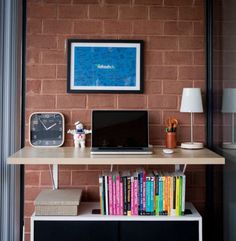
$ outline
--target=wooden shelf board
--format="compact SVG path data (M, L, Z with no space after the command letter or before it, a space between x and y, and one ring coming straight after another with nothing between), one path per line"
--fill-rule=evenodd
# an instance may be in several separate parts
M189 221L194 220L201 219L201 215L199 214L195 208L192 203L186 203L186 209L190 209L192 212L192 214L188 214L183 216L128 216L114 215L110 215L92 214L92 209L99 209L99 203L95 202L88 202L86 203L81 203L79 207L78 214L78 216L38 216L34 215L31 217L35 220L45 220L49 221L58 220L79 221L92 221L90 220L97 221L175 221L173 220L180 221L184 221L188 220Z
M8 158L7 161L8 164L31 164L52 164L75 165L144 165L165 165L170 164L207 165L212 165L225 164L225 158L213 152L206 148L197 150L187 150L179 148L174 149L174 154L164 154L161 147L154 147L154 153L151 155L90 155L90 148L81 149L72 147L44 148L25 147Z

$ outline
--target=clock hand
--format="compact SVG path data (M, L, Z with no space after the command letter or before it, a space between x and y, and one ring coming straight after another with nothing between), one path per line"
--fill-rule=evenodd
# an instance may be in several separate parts
M55 126L56 124L55 122L54 124L47 128L45 129L48 130Z
M41 120L39 117L40 124L41 123L46 130L47 130L47 128Z

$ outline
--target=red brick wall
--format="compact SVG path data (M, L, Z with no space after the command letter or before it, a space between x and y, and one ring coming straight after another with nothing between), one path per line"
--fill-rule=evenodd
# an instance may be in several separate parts
M73 123L78 120L82 121L88 129L90 125L91 110L100 108L119 109L125 108L134 109L148 109L150 114L150 144L164 144L164 120L169 116L175 116L179 119L180 125L178 129L178 142L189 140L190 118L188 114L179 113L182 87L201 87L205 93L204 27L204 0L27 0L27 74L26 107L26 141L28 145L28 116L35 111L60 111L66 116L66 129L73 128ZM145 90L143 94L128 95L116 94L66 94L66 38L101 39L141 39L145 41ZM60 166L60 187L82 187L84 191L83 200L98 200L98 182L97 177L102 170L110 167L94 166ZM25 166L25 208L26 240L29 240L29 218L34 210L33 201L41 188L51 187L48 166ZM187 200L193 201L199 209L203 211L205 199L205 170L203 166L187 168L188 179ZM203 114L197 114L194 119L195 140L205 141L205 119ZM66 146L73 145L71 136L66 135ZM174 167L164 167L169 169Z

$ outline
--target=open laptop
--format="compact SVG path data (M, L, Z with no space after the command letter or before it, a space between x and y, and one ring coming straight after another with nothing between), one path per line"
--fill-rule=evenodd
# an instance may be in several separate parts
M92 143L91 154L152 154L152 151L149 147L148 112L143 110L94 110L92 113Z

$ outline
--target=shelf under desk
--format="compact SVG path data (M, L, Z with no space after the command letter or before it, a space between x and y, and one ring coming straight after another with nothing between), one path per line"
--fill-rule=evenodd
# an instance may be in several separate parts
M90 148L81 149L72 147L46 148L41 148L25 147L8 158L7 161L8 164L25 164L23 165L32 164L49 164L72 165L141 165L184 165L218 165L225 164L225 158L213 152L206 148L197 150L187 150L179 148L175 149L173 154L164 154L161 147L154 147L154 151L152 155L90 155Z

